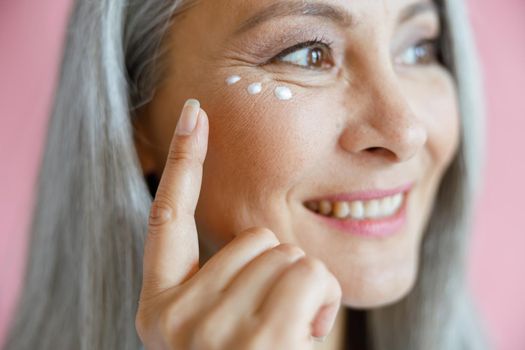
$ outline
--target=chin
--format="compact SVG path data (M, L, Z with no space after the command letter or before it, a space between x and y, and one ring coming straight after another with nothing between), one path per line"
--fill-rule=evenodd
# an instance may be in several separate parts
M393 280L388 281L388 284L379 282L379 280L362 282L359 288L355 288L355 282L351 283L342 284L343 293L341 303L345 306L354 309L371 309L383 307L397 303L409 294L415 285L416 277L415 271L404 278L400 276L396 276Z

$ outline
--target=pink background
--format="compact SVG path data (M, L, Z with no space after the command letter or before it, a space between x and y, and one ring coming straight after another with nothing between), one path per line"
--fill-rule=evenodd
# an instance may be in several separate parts
M488 124L488 158L485 188L480 196L469 267L469 280L496 349L525 349L525 230L521 224L525 186L523 182L525 178L525 138L523 134L525 127L525 0L476 0L471 2L471 14L484 67L489 117ZM21 281L24 262L26 236L32 203L32 193L41 154L47 115L50 106L66 19L70 0L43 0L39 1L19 0L15 1L0 1L0 110L0 163L2 167L0 186L0 283L0 343L4 337Z

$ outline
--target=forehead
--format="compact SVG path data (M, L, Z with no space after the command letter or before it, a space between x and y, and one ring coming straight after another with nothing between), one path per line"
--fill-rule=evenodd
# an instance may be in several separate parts
M220 22L226 27L231 27L235 26L237 30L247 27L252 27L259 23L279 17L307 15L313 17L323 17L337 20L340 24L348 26L353 22L359 22L376 19L380 17L392 17L401 18L410 16L417 12L435 9L434 2L430 0L200 0L201 10L205 10L209 16L207 21Z

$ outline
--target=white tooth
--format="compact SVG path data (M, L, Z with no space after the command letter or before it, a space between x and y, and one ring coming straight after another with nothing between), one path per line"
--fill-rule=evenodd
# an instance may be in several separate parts
M352 218L356 219L360 219L364 218L364 213L365 215L363 203L362 201L352 201L350 204L350 214Z
M379 200L373 199L375 200L366 201L364 205L365 213L365 217L371 218L375 218L379 217L380 213L380 209L379 204L380 204Z
M319 204L319 209L320 213L324 215L328 215L331 213L332 209L332 204L330 201L326 200L321 200Z
M347 217L350 214L350 210L348 202L342 201L336 201L334 204L333 211L333 215L338 218L342 219Z
M313 211L317 211L319 206L319 205L317 201L308 201L310 202L306 202L306 207Z
M395 208L393 205L392 197L386 197L381 200L380 201L380 211L382 216L388 216L394 213Z
M403 194L402 193L398 193L392 197L392 203L395 209L397 210L402 202L403 198Z

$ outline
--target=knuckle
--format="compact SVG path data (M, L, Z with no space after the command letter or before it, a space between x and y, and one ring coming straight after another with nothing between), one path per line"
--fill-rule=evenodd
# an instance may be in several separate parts
M325 264L320 260L316 258L309 256L305 256L300 259L294 264L296 268L301 270L302 273L305 273L306 276L318 276L326 274L327 270Z
M334 287L335 294L337 298L337 299L341 300L342 299L343 293L342 288L339 282L334 278L334 283L332 283L333 289Z
M329 282L329 287L327 288L332 288L332 290L336 293L334 293L338 299L341 299L342 297L343 291L341 285L336 277L330 272L328 272Z
M169 223L173 215L173 206L170 200L165 196L158 194L152 203L150 210L149 219L149 226L154 229L152 231L156 232L155 228L161 227Z
M152 233L160 232L164 227L169 225L178 218L187 213L182 206L178 203L173 201L170 196L166 194L162 191L159 191L156 195L152 203L149 216L148 223L149 228Z
M243 237L252 238L252 237L261 242L268 242L274 245L276 245L280 243L277 237L274 232L269 229L265 227L261 227L255 226L256 227L251 227L243 231L242 230L241 236Z
M167 155L168 161L181 164L182 163L187 163L192 164L195 160L192 144L193 140L191 137L178 137L176 141L176 145L170 148Z
M299 247L295 245L287 243L282 243L272 249L280 253L291 260L293 260L299 257L304 256L305 256L305 252Z

